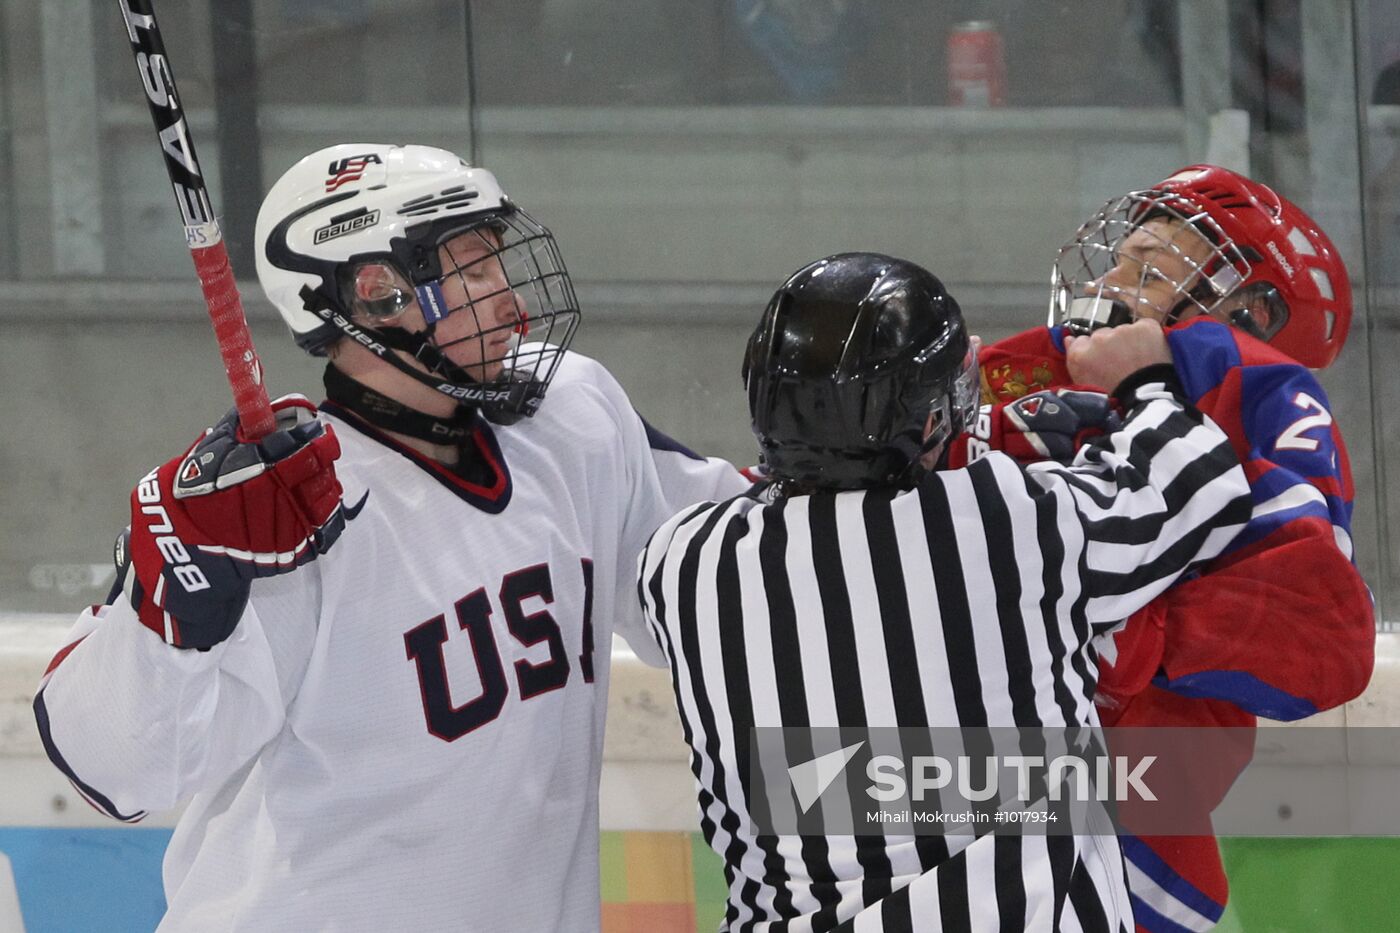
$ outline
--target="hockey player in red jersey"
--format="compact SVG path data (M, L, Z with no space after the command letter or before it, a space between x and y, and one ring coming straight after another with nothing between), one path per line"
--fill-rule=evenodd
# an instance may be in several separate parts
M1255 509L1246 531L1202 575L1181 583L1131 618L1102 648L1098 699L1104 724L1120 726L1253 726L1257 716L1290 721L1339 705L1364 690L1373 665L1374 615L1369 593L1353 563L1350 524L1353 492L1347 454L1324 393L1310 371L1333 363L1344 344L1352 311L1346 268L1329 239L1303 211L1266 186L1220 167L1194 164L1151 187L1109 202L1078 230L1056 257L1050 323L1004 340L982 351L983 414L958 453L965 460L992 446L1026 457L1065 457L1108 416L1093 398L1067 389L1094 387L1093 371L1066 360L1064 336L1149 316L1166 324L1175 363L1191 399L1227 432L1250 477ZM1136 925L1153 933L1209 930L1223 914L1228 888L1217 843L1211 836L1125 838ZM1201 798L1218 803L1247 756L1211 776Z
M750 485L727 463L699 458L649 428L603 366L568 349L580 311L552 235L507 198L492 174L434 147L352 143L317 151L288 170L267 195L257 222L259 280L303 349L328 360L320 412L304 400L280 402L279 430L256 443L243 436L233 414L141 482L133 496L130 547L121 549L124 590L81 615L34 702L48 756L98 808L120 820L187 803L165 855L166 931L475 931L596 929L600 922L597 795L613 632L656 661L632 587L636 555L654 528L690 502L735 495Z

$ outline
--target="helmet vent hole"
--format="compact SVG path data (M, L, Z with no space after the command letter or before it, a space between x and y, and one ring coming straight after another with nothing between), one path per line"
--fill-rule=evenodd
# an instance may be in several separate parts
M1325 330L1324 339L1331 341L1335 328L1336 316L1334 312L1329 310L1324 312L1324 320Z
M370 214L368 207L361 207L351 211L337 215L333 215L329 221L331 225L338 225L350 220Z
M1319 292L1323 299L1329 301L1334 300L1334 292L1331 280L1326 271L1319 268L1312 268L1308 270Z
M1287 237L1289 242L1299 254L1309 256L1316 256L1317 252L1307 236L1301 229L1294 227L1289 233Z
M398 211L399 216L410 217L426 216L444 210L455 210L466 206L479 197L479 190L459 188L433 196L424 196L405 202Z

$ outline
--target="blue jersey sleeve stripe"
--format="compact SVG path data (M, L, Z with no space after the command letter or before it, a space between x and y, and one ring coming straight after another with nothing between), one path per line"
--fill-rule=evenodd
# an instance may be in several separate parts
M1316 488L1292 471L1284 468L1275 468L1263 473L1251 480L1250 485L1255 502L1262 502L1280 495L1295 487ZM1323 496L1322 492L1318 489L1318 497Z
M124 822L136 822L146 815L143 810L133 814L122 814L109 799L93 788L80 780L58 750L51 737L51 728L42 687L34 699L33 705L38 731L45 751L51 761L73 784L86 798L111 818Z
M1310 701L1293 695L1260 680L1252 674L1242 671L1202 671L1174 679L1159 676L1153 679L1154 684L1182 696L1196 698L1216 699L1228 701L1255 715L1280 721L1292 721L1313 715L1319 711Z
M1334 524L1350 530L1351 503L1339 496L1327 494L1285 469L1273 469L1255 478L1250 483L1252 497L1257 509L1275 500L1292 505L1291 498L1301 504L1304 499Z
M1256 543L1279 530L1295 520L1307 517L1314 517L1331 523L1331 516L1322 506L1311 503L1291 509L1278 511L1253 518L1231 543L1224 553L1231 553L1244 547Z
M1224 910L1223 906L1214 901L1178 874L1139 838L1125 835L1120 840L1125 857L1157 885L1181 903L1213 922L1218 922Z
M676 452L694 460L702 461L706 459L652 426L648 421L639 414L651 449Z
M1171 920L1147 904L1137 894L1130 894L1130 900L1133 911L1133 919L1138 927L1151 933L1199 933L1199 931L1182 925ZM1209 929L1214 923L1202 924L1202 929Z

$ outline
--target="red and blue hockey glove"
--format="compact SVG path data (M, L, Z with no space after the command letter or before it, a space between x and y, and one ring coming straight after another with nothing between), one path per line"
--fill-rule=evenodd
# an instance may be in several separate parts
M1023 463L1053 460L1065 463L1072 461L1079 447L1091 438L1114 431L1122 424L1110 397L1101 392L1071 388L1032 392L1012 402L983 406L970 430L956 439L950 452L948 466L953 469L965 466L991 450L1001 450Z
M184 454L151 471L138 485L131 498L132 525L117 542L118 579L142 622L175 647L206 649L229 638L244 610L253 578L286 573L327 551L344 529L347 519L333 463L341 451L333 430L318 419L315 407L302 396L287 396L273 403L278 429L254 443L242 435L235 410L228 413Z

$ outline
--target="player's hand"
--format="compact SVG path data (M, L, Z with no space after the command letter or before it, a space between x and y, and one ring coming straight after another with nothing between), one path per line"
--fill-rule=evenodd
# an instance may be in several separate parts
M1003 410L1003 434L1002 449L1024 463L1050 459L1065 463L1072 461L1080 446L1090 439L1118 429L1123 421L1105 393L1071 388L1045 390L1028 395L1006 405Z
M1001 450L1023 463L1053 460L1065 463L1072 461L1079 447L1093 437L1116 430L1122 422L1107 394L1090 390L1067 387L1031 393L1011 403L983 406L969 432L956 439L949 457L949 469L965 466L992 449Z
M1101 328L1086 336L1067 335L1065 339L1066 361L1070 376L1076 384L1100 387L1111 391L1133 373L1153 365L1172 363L1172 357L1163 329L1157 321L1141 319L1131 324L1115 327Z
M208 648L229 637L242 614L253 578L288 572L327 551L345 528L346 515L333 463L341 450L332 428L318 420L315 407L302 396L287 396L273 403L278 428L254 443L241 434L236 412L231 411L188 450L145 476L131 496L131 526L118 542L116 559L123 587L142 622L169 643L182 648Z

